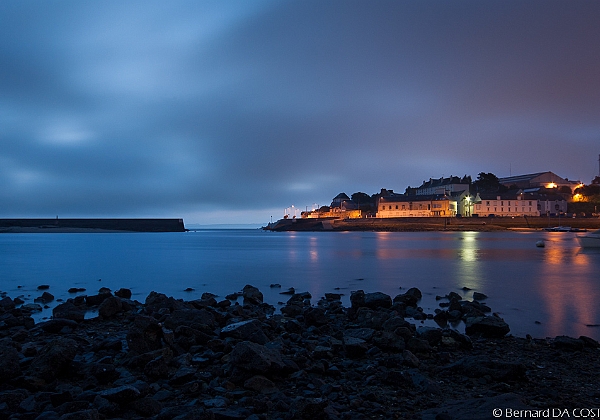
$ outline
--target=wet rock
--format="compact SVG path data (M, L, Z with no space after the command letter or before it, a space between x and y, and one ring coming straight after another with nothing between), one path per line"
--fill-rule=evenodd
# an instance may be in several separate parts
M261 375L255 375L243 383L245 388L265 394L271 394L279 391L273 382L267 378Z
M7 381L21 374L21 369L19 364L20 360L18 351L14 347L0 342L0 383Z
M109 292L105 293L100 293L96 295L92 295L88 296L85 297L85 301L87 306L97 306L101 304L104 300L112 296L113 295Z
M509 325L500 318L493 316L481 316L477 317L467 318L465 322L465 332L469 335L481 335L482 337L493 338L500 338L505 336L510 330Z
M54 300L55 296L48 292L44 292L41 296L34 299L34 302L39 303L46 304Z
M109 401L114 402L121 405L129 403L139 398L140 398L141 394L139 390L132 386L127 385L123 386L107 389L97 394Z
M99 412L95 409L88 409L62 415L58 420L99 420L100 418Z
M44 284L37 286L37 290L48 290L50 287L50 285Z
M178 301L172 297L168 297L164 294L152 291L146 298L145 303L145 308L147 312L151 314L157 312L163 309L167 310L168 312L172 312L177 309L184 309L190 307L182 301Z
M521 413L521 410L532 410L536 412L535 408L525 404L522 397L513 393L509 393L491 397L473 398L450 401L435 408L426 410L422 412L422 420L462 419L479 420L487 420L491 418L490 413L494 413L494 409L501 409L503 414L505 408L510 408L512 413Z
M251 341L263 345L270 341L261 328L261 324L258 320L252 319L231 324L221 329L221 338L231 337L246 341Z
M250 285L246 285L242 290L244 301L246 303L257 305L263 302L263 295L258 288Z
M60 304L53 308L52 313L54 318L60 318L72 320L77 322L81 322L85 319L85 315L87 311L86 307L80 305L80 306L75 305L72 301L67 301L67 302Z
M326 315L324 309L316 307L312 307L304 312L304 319L306 324L310 326L317 326L317 327L325 325L329 322L329 318Z
M230 354L229 362L234 366L250 372L254 372L263 375L280 371L286 367L279 352L259 344L247 341L242 341L235 346Z
M167 317L164 323L165 327L174 330L180 326L185 326L207 332L212 332L217 326L214 314L205 309L176 309Z
M574 351L583 350L585 344L584 340L574 338L566 336L556 336L552 342L552 345L556 348L570 351Z
M123 305L121 299L118 297L111 295L102 301L102 302L99 306L98 311L98 315L104 318L111 318L123 310Z
M364 294L364 298L363 302L364 306L372 309L383 308L390 308L392 305L392 298L388 295L381 292L376 292L374 293L368 293Z
M130 289L124 288L120 288L119 290L115 291L114 295L120 298L125 299L131 299L132 293Z
M29 372L34 376L38 377L49 383L53 380L60 374L65 371L73 360L77 352L78 345L74 340L66 338L58 338L45 345L39 352L32 362L29 368Z
M393 300L393 303L400 303L410 307L416 307L418 302L422 297L420 290L416 288L410 288L406 293L397 295Z
M348 357L353 358L359 358L363 356L368 351L369 347L365 340L359 338L355 338L350 336L344 336L343 342L344 348Z
M9 311L15 308L15 302L9 297L3 297L0 301L0 311Z
M51 333L58 333L62 331L64 327L71 329L77 328L79 324L75 321L70 319L61 318L58 318L43 322L37 324L37 327L41 328L43 331Z
M474 292L473 295L473 299L477 301L479 301L487 299L487 295L486 295L483 293L478 292Z
M501 362L503 361L493 360L486 356L475 356L471 357L466 357L444 368L446 370L457 372L469 377L473 377L477 378L486 376L496 381L524 380L527 370L525 366L521 363Z
M139 354L145 353L159 349L162 347L162 341L163 331L157 320L151 317L143 316L137 316L134 320L133 326L130 329L126 336L129 349Z
M68 289L68 293L70 293L72 294L86 291L86 288L81 288L73 287Z

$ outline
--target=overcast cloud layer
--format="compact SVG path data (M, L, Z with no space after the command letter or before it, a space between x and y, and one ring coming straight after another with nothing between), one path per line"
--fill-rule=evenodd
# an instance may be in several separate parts
M600 2L594 1L282 1L47 1L9 0L0 3L0 217L183 217L186 223L263 223L282 216L285 208L328 204L339 191L373 193L384 187L401 192L432 177L490 172L503 176L545 171L589 183L598 173L600 130Z

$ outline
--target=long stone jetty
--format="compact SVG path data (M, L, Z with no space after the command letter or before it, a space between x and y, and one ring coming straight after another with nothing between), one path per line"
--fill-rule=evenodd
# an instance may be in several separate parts
M23 232L31 233L74 232L130 231L139 232L183 232L186 230L182 219L125 218L104 218L92 219L88 218L48 219L39 218L25 219L20 218L18 219L0 219L0 232L16 233Z

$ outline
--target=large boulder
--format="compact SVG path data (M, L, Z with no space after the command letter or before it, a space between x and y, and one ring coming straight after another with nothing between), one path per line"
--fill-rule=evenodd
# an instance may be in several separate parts
M372 309L383 308L390 308L392 305L392 298L388 295L384 293L380 292L376 292L372 293L366 293L364 296L364 306Z
M123 310L123 306L122 302L120 298L115 296L110 296L102 301L98 309L98 315L103 318L110 318L114 316Z
M270 341L261 328L261 324L258 320L252 319L250 320L242 321L228 325L221 330L221 335L223 338L230 337L246 341L249 341L263 345Z
M78 322L82 322L85 318L85 316L87 309L84 305L76 305L71 301L67 301L67 302L60 304L53 308L52 312L54 318L60 318L72 320Z
M500 338L505 336L510 330L508 324L501 318L494 316L481 316L477 317L470 317L465 320L465 333L468 335L480 335L487 338Z
M58 338L45 345L31 363L29 370L32 376L40 378L47 382L51 382L60 374L67 369L73 360L77 352L77 342L71 339L65 338Z
M258 288L250 285L245 285L242 291L245 304L246 303L257 305L263 302L263 295Z
M21 371L19 360L19 354L17 350L12 346L1 343L0 346L0 383L11 379L20 375Z
M134 320L133 325L127 334L126 339L130 350L135 352L141 354L160 349L162 346L162 341L163 333L162 328L156 319L148 316L137 316Z
M248 341L244 341L239 343L235 346L230 354L229 359L230 364L246 371L264 375L278 372L286 367L278 350L271 349L259 344Z
M187 326L202 331L209 332L218 326L217 325L214 314L205 309L176 309L165 319L165 326L170 329L173 330L180 326Z

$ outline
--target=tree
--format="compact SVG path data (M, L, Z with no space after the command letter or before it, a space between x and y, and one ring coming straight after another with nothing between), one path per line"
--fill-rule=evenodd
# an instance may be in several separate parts
M472 184L475 186L475 190L479 192L496 192L501 189L501 185L497 176L492 173L486 173L482 172L478 174L477 180Z
M369 204L373 202L373 201L369 195L363 192L356 192L351 195L351 200L356 203L359 204Z

